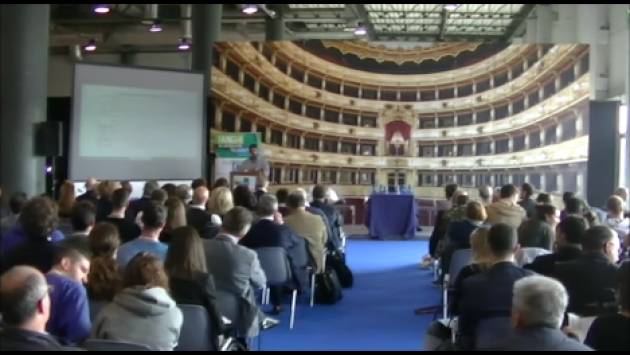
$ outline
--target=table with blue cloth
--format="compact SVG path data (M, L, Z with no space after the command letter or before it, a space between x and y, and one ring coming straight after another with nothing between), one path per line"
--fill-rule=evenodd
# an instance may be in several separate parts
M401 236L406 239L410 239L414 238L417 226L417 209L414 196L410 194L405 195L393 194L372 194L367 204L365 224L368 228L370 237L381 239L392 236Z

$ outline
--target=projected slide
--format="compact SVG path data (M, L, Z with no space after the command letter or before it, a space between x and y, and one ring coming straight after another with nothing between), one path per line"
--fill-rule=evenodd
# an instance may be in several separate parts
M191 72L147 69L79 63L75 67L72 126L70 141L70 179L82 180L88 177L95 177L99 179L124 179L133 180L156 179L164 180L175 179L193 179L202 175L205 136L204 127L204 84L203 75Z

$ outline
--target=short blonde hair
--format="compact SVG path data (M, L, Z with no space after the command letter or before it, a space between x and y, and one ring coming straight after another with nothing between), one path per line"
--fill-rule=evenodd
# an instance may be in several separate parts
M481 227L476 229L470 236L470 241L472 252L472 260L474 264L478 264L482 269L486 269L490 267L490 261L491 255L487 240L488 233L489 229Z
M487 215L485 207L479 202L477 201L472 201L467 204L466 209L466 217L471 220L478 221L484 221L487 219Z
M619 214L623 212L623 208L624 202L621 197L620 197L616 195L611 195L613 196L610 196L607 202L607 209L611 212L617 214Z
M227 187L219 187L212 190L211 195L208 201L208 206L209 212L223 216L230 210L234 207L233 196L232 191Z

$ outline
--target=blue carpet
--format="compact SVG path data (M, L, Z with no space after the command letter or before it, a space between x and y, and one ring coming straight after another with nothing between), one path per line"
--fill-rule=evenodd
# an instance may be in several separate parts
M276 327L261 333L260 350L421 350L425 331L432 319L432 315L414 316L413 309L438 304L440 299L439 289L431 286L432 274L430 270L420 270L418 266L421 256L426 254L428 243L424 241L377 241L349 240L347 247L347 261L354 274L354 287L344 290L343 299L335 305L316 305L311 309L306 299L298 302L294 330L289 330L289 309L287 300L285 311L280 317L282 323Z

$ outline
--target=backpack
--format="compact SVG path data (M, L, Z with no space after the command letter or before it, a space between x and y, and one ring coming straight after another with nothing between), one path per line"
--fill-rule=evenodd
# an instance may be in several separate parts
M324 272L317 274L315 278L315 289L314 302L320 304L334 304L342 298L342 289L335 270L327 267Z
M327 265L325 266L332 268L336 273L338 277L340 283L343 288L347 288L352 287L353 283L353 276L352 272L347 265L345 261L345 254L340 251L334 251L327 256L326 261Z

